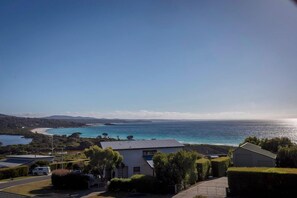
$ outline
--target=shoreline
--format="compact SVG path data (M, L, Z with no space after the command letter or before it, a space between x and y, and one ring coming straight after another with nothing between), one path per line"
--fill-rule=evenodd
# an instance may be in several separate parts
M46 131L53 128L35 128L30 130L33 134L34 133L45 135L52 136L52 134L50 134Z

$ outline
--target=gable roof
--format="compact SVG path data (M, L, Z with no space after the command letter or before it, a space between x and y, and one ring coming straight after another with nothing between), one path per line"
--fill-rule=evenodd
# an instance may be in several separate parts
M166 140L147 140L127 141L115 141L101 142L101 145L103 149L110 147L115 150L127 150L138 149L157 148L169 148L184 147L184 145L173 139L170 139Z
M261 148L260 146L247 142L245 143L239 147L247 150L248 150L252 152L260 154L270 158L276 159L276 155L275 154L271 152Z

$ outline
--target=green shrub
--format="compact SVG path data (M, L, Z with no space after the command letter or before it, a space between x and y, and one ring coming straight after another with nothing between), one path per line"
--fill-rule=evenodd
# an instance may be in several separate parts
M228 169L228 179L229 189L232 196L241 196L241 195L253 197L296 197L297 191L296 185L297 181L297 169L289 168L247 168L233 167Z
M156 178L152 176L142 175L138 174L140 175L134 175L130 178L113 178L110 183L108 187L109 192L110 191L134 191L144 193L161 193L166 191L166 188L158 182Z
M226 174L227 170L230 165L231 161L229 157L218 157L220 158L213 159L211 160L212 172L213 176L215 177L219 177L226 176Z
M198 180L202 181L208 178L210 170L211 164L210 160L205 158L202 158L198 160L197 159L196 163L198 175Z
M69 170L65 169L61 169L53 171L51 178L53 186L58 189L84 189L88 188L88 176L81 174L75 173L71 173Z
M19 167L8 168L4 168L0 169L0 179L5 179L17 177L23 176L27 176L28 174L29 169L28 166L17 166Z

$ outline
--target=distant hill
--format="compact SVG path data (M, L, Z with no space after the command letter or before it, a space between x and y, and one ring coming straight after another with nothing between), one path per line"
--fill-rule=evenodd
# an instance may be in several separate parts
M85 126L86 123L82 123L74 122L70 120L69 121L63 120L49 119L37 118L33 118L19 117L0 114L0 131L3 131L11 129L21 129L25 127L26 128L33 128L44 127L48 128L65 127L78 127Z
M45 117L42 119L46 119L59 120L70 121L78 123L93 124L102 124L119 123L131 123L148 122L153 122L149 120L141 120L123 119L114 119L96 118L91 117L75 116L57 115L52 115L54 116Z

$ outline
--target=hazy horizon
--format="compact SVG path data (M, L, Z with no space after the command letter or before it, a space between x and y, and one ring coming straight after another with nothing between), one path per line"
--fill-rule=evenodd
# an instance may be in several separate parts
M120 1L107 0L97 1L67 1L46 0L42 1L4 0L0 2L0 113L19 116L40 117L52 115L86 116L100 118L139 119L196 119L203 120L276 119L297 118L297 55L297 6L292 1L266 0L234 1L230 0L220 1L211 0L203 1L186 0L182 1L138 1L134 0Z

